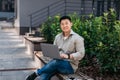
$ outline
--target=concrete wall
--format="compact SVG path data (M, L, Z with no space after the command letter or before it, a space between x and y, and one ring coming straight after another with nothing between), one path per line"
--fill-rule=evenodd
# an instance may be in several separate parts
M18 29L19 29L18 33L19 32L21 27L21 29L24 28L28 28L30 25L30 19L29 14L30 14L45 7L55 2L60 1L58 0L15 0L18 2L14 4L18 5L17 6L16 9L17 7L16 12L17 10L16 14L17 12L17 18L15 20L14 26ZM24 31L23 29L22 31Z
M19 2L20 4L20 0L15 0L15 15L14 26L16 27L20 27L20 7L19 9L20 5Z

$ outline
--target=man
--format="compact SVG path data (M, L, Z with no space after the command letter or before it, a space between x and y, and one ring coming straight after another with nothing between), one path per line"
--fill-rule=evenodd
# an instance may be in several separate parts
M40 80L50 80L51 77L57 73L64 74L74 74L74 72L75 72L77 68L74 68L71 63L73 62L74 64L78 65L80 59L81 60L84 56L85 52L84 45L84 39L76 33L72 31L72 25L71 18L68 16L63 16L62 18L61 16L59 23L60 21L60 26L62 31L63 32L59 34L55 37L54 44L55 45L57 45L60 51L59 53L61 58L63 59L54 59L52 60L42 68L41 69L37 69L37 71L32 74L28 76L26 80L33 80L38 76L40 76Z

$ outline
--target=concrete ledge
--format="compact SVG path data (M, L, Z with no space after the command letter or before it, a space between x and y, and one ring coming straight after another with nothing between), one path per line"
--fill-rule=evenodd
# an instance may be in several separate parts
M24 36L24 44L26 45L28 53L31 55L32 55L32 56L34 60L34 51L41 51L41 46L40 45L41 43L45 43L47 41L42 37L30 37Z

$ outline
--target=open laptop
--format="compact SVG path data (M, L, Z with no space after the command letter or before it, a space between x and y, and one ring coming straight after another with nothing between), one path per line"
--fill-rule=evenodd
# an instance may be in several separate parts
M59 52L59 50L57 46L52 44L42 43L41 44L41 49L43 53L44 56L53 58L57 59L61 59Z

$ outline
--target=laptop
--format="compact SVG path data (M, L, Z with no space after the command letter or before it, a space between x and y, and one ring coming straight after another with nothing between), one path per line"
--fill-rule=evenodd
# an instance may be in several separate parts
M61 59L59 52L58 46L52 44L42 43L41 44L41 49L43 53L44 56L56 59Z

